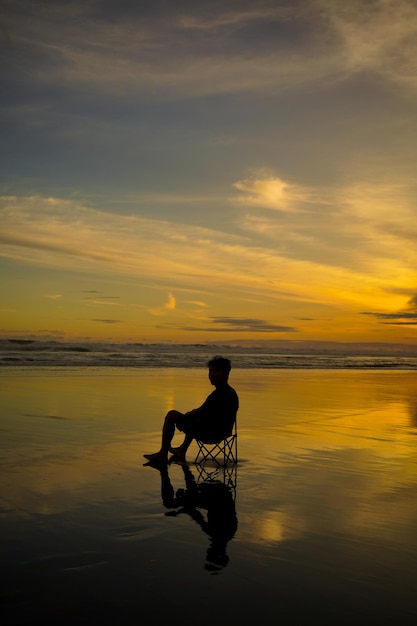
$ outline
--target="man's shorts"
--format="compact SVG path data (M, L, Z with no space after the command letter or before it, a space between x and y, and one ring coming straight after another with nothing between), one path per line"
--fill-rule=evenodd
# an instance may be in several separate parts
M207 443L217 443L223 440L229 433L219 432L219 429L213 428L213 424L208 421L204 420L192 413L185 413L177 418L176 425L181 432L192 437L203 441ZM223 427L221 430L224 431Z
M194 414L186 413L181 415L177 418L176 425L180 431L195 438L199 438L199 434L202 434L203 426L200 420Z

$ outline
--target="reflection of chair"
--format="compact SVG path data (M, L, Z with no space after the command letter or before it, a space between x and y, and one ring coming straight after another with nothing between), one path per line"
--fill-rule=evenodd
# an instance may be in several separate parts
M198 447L198 451L194 462L199 465L207 463L214 464L215 467L222 467L226 466L230 463L235 464L237 463L237 421L235 420L232 434L220 441L214 443L201 440L196 437L196 442Z
M236 499L237 481L237 466L235 462L233 464L211 467L205 464L196 464L196 468L198 473L197 480L197 484L206 483L221 482L229 488L231 489L234 501Z

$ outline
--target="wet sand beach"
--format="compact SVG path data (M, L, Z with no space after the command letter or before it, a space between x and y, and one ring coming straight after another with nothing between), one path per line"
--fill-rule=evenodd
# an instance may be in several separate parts
M227 472L228 489L222 488L223 474L213 491L192 461L196 449L191 446L188 466L172 464L164 471L144 465L143 454L158 450L163 416L171 407L184 411L199 405L211 390L205 369L13 369L3 369L0 376L1 487L0 494L1 561L6 578L0 593L2 624L112 624L251 625L261 619L263 624L386 624L415 624L417 619L417 372L409 371L341 370L232 370L230 382L238 392L241 404L238 420L238 465Z

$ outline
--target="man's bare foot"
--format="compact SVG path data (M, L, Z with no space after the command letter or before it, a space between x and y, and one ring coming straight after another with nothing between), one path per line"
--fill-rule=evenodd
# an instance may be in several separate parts
M167 454L165 454L161 452L156 452L158 453L148 454L144 454L143 456L150 461L154 463L167 463L168 459Z
M186 452L182 446L181 446L174 448L170 447L170 451L173 455L170 459L170 461L181 462L185 462L185 454Z
M185 455L184 453L181 454L177 452L174 452L172 457L170 457L169 462L180 463L184 463L186 462Z
M169 450L173 455L177 456L181 456L185 457L186 450L181 446L175 448L171 447L170 446Z

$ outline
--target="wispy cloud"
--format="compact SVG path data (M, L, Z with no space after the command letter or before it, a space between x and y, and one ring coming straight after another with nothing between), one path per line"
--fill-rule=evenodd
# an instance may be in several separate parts
M45 294L45 296L43 297L53 300L58 300L62 298L63 298L63 294Z
M250 318L213 317L211 319L214 324L226 330L230 331L230 330L239 332L243 331L256 332L296 332L296 328L277 324L272 324L262 319Z
M210 317L203 320L198 325L191 325L184 323L169 322L159 325L160 328L168 328L191 332L203 332L247 333L251 334L255 333L290 333L297 332L296 327L287 326L271 323L263 319L249 318L215 317Z
M260 23L270 20L282 19L283 20L288 19L292 13L290 7L276 3L259 2L255 5L251 3L242 2L234 7L229 8L227 3L217 3L213 12L213 4L206 7L203 5L194 5L189 15L180 14L179 18L179 22L184 28L211 31L221 31L224 27L237 29L244 28L247 24Z
M89 304L100 306L115 306L119 307L123 305L119 302L121 296L98 296L94 297L90 296L82 298Z
M107 324L116 324L123 323L123 320L115 319L109 319L95 318L90 321L92 321Z
M162 286L168 284L174 289L189 290L196 294L199 289L212 298L216 295L243 297L246 302L268 298L269 303L285 300L322 304L327 303L364 308L363 301L385 306L388 292L397 303L405 300L397 289L415 286L415 249L412 241L386 230L385 237L380 236L383 229L377 207L360 221L346 201L342 209L336 209L318 222L315 212L297 222L295 214L289 214L290 220L278 226L271 220L269 231L259 238L259 233L237 235L205 228L133 216L120 216L85 207L79 203L39 197L22 198L8 197L0 200L2 256L34 265L80 271L94 275L117 275L139 279L144 283ZM158 314L172 312L176 309L176 300L171 291L163 305L149 308ZM307 241L291 241L294 235L304 235ZM282 245L277 248L273 244L278 234ZM394 236L397 241L397 253L391 243ZM350 228L353 234L346 236L343 231ZM410 214L410 229L414 227ZM345 198L353 196L345 192Z
M187 304L191 304L198 307L205 308L207 307L207 303L206 303L202 301L186 301Z
M329 32L333 32L340 42L340 59L344 61L343 66L346 72L371 71L405 87L417 88L417 8L414 0L378 0L371 3L354 0L348 3L341 0L318 0L318 6L322 7L323 13L329 24Z
M152 97L178 97L260 90L282 90L294 85L322 80L334 81L346 78L362 70L371 71L407 88L417 88L416 69L416 8L413 0L377 0L369 4L358 0L347 3L342 0L314 0L282 4L271 0L254 4L249 1L231 5L227 3L211 3L209 12L202 2L182 5L154 2L146 14L138 8L124 15L121 11L116 21L103 3L89 2L54 5L32 0L17 0L7 6L9 52L14 66L29 73L38 81L98 89L116 93L130 93L140 90ZM296 35L294 44L284 33L290 21ZM27 53L23 63L22 49Z
M365 273L369 276L377 274L391 280L394 288L395 278L399 274L412 285L415 275L417 230L415 218L415 186L412 181L405 182L372 180L353 182L349 185L328 187L322 186L310 191L279 178L265 179L252 179L250 185L234 184L238 188L249 193L245 196L238 196L238 204L247 208L241 219L241 227L247 232L266 240L274 241L279 251L287 257L314 260L318 263L327 264ZM279 210L276 215L265 209L286 207L290 210ZM270 180L280 182L272 186ZM302 212L297 209L303 205Z

